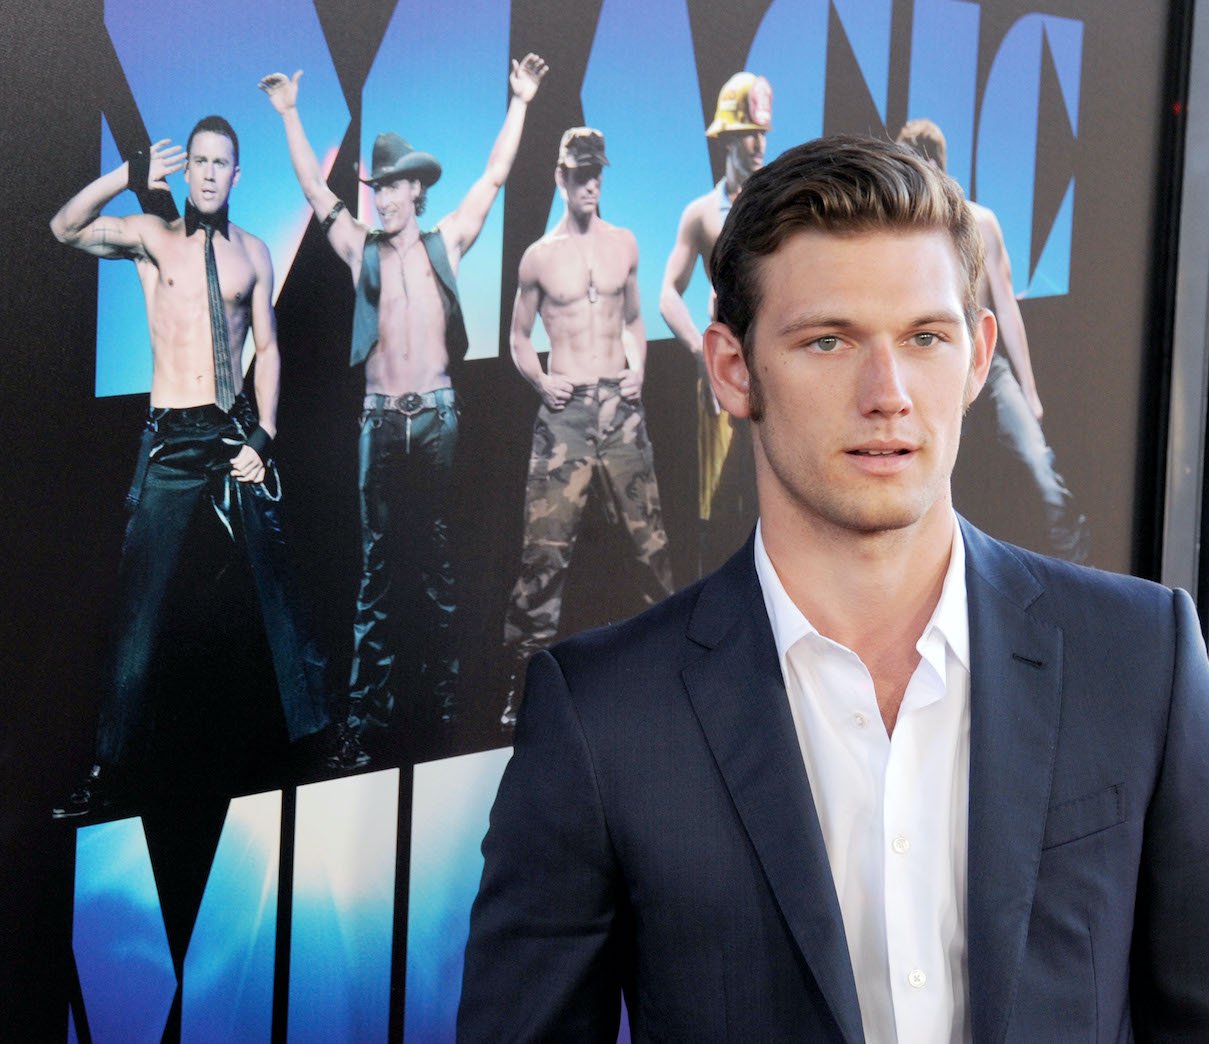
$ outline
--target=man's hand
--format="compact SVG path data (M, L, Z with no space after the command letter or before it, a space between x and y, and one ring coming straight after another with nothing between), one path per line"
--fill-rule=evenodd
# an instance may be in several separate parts
M283 115L290 109L295 108L297 104L299 80L302 74L302 70L297 70L292 77L287 77L282 73L276 73L268 74L259 81L258 85L268 96L270 101L277 112Z
M631 401L638 401L641 397L641 392L644 376L642 371L627 368L618 375L621 396L625 399Z
M543 374L540 379L539 392L545 405L553 411L561 411L572 396L574 386L571 381L559 375Z
M241 482L260 483L265 477L266 467L260 456L249 445L243 445L231 462L231 471L235 478Z
M171 145L170 139L163 139L151 145L148 150L148 169L147 188L154 190L170 191L166 177L183 169L188 161L184 147Z
M1026 401L1036 420L1040 422L1043 416L1043 407L1038 394L1035 388L1034 388L1025 393Z
M512 93L520 100L527 103L533 99L541 82L548 70L548 64L538 54L528 53L522 61L512 60L509 81Z

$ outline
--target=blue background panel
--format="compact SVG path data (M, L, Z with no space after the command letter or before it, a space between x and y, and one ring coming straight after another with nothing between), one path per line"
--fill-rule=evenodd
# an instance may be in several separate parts
M95 1044L160 1042L177 989L177 981L160 906L158 892L141 819L133 818L82 828L77 832L73 936L73 948L89 1031Z
M500 779L511 754L511 747L416 765L413 795L405 1021L405 1039L424 1041L453 1041L471 904L477 892L483 864L480 847Z
M397 854L399 770L394 769L298 787L296 805L288 1028L290 1042L363 1044L386 1039L389 1021L390 983Z
M182 1004L182 1041L223 1043L235 1040L268 1040L272 1025L274 972L276 945L282 795L280 790L231 800L184 964Z

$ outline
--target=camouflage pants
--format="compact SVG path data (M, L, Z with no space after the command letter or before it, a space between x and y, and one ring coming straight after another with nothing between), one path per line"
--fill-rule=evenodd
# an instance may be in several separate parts
M526 494L526 522L520 574L512 592L505 625L505 641L521 659L550 644L557 632L566 577L583 511L594 482L600 491L607 519L624 526L633 544L637 561L644 567L641 594L645 604L653 604L672 592L672 576L650 443L647 436L641 404L622 399L617 380L602 380L595 385L579 385L562 411L552 411L542 404L535 423Z

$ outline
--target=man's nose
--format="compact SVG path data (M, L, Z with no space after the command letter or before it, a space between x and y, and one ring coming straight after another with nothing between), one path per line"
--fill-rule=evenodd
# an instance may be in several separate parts
M860 406L862 413L890 416L908 412L912 404L902 359L894 344L874 342L865 349L860 378Z

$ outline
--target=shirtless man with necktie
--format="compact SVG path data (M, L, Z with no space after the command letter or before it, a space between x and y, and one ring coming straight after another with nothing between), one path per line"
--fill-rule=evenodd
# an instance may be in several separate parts
M210 115L195 125L184 150L162 139L82 189L52 218L51 229L59 241L101 258L133 260L144 292L153 356L150 406L128 504L131 510L123 547L113 637L104 674L95 762L87 777L52 814L61 820L108 812L129 799L150 711L153 666L170 585L180 563L193 551L185 546L195 518L220 526L227 545L239 549L254 578L290 741L315 734L329 724L323 662L304 627L281 535L279 482L269 453L275 432L281 367L272 302L273 269L266 244L227 220L228 198L240 175L237 135L224 118ZM167 177L183 169L188 192L184 217L169 221L152 214L105 216L101 210L127 188L168 191ZM256 352L252 397L244 393L241 354L249 329ZM217 286L211 290L206 254L212 250Z

